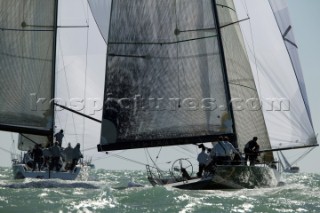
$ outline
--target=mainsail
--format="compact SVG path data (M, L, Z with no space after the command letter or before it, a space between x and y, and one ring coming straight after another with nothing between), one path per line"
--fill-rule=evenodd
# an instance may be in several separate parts
M215 5L210 0L198 1L159 1L155 0L133 1L120 0L112 2L108 42L108 51L105 88L105 97L100 150L137 148L181 144L199 143L213 140L215 136L233 133L233 122L230 113L228 94L225 75L221 61L221 51L218 43L214 12Z
M261 1L249 0L242 1L224 0L148 1L119 0L111 2L111 6L103 1L90 1L91 10L108 45L106 72L105 95L101 141L98 151L173 145L213 141L219 135L230 135L239 149L243 150L245 143L256 135L262 150L297 148L316 145L317 143L314 132L300 64L287 8L286 1L266 0ZM102 13L103 9L97 6L98 2L104 2L104 7L111 7L108 13ZM267 153L263 156L265 161L273 161L272 153ZM209 100L209 105L205 104L201 106L203 100ZM104 17L110 13L110 19Z
M1 48L0 53L0 82L2 89L0 93L0 130L43 135L52 135L53 127L53 103L51 101L54 95L55 44L56 21L57 7L57 0L51 0L44 1L40 0L28 0L24 1L14 0L10 1L0 0L0 44Z

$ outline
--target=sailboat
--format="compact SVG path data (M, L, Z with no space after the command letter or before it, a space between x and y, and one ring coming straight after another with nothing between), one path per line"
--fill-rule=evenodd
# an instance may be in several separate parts
M311 147L317 145L296 45L285 1L266 0L262 1L203 0L199 1L116 0L112 1L98 0L89 0L90 8L101 33L108 46L106 65L103 116L99 152L122 150L197 144L216 141L219 136L228 136L237 149L243 150L246 142L254 136L258 136L261 149L260 161L262 166L251 167L237 166L216 167L215 175L206 180L194 179L192 184L188 181L177 182L176 187L193 189L236 188L248 188L278 185L279 176L274 167L273 151ZM55 128L55 101L48 101L56 97L56 57L58 0L45 1L1 1L1 14L6 14L0 19L1 26L1 86L6 89L1 91L0 122L0 130L15 132L27 135L43 136L42 141L51 141ZM76 114L82 114L66 107L64 109ZM234 180L232 174L238 174L239 180ZM99 120L83 116L100 124Z
M1 102L0 111L0 130L16 133L19 133L18 145L17 147L21 152L23 156L28 151L33 149L36 144L41 144L43 148L47 148L54 143L54 133L67 127L67 116L68 107L62 112L62 108L58 109L59 99L67 99L62 96L60 90L68 94L68 99L72 98L70 90L60 81L62 70L60 63L67 61L59 58L59 50L61 55L62 49L58 50L58 45L62 42L59 36L58 23L61 18L58 21L58 0L38 1L4 1L0 0L0 7L1 14L0 21L0 44L1 48L0 67L0 76L1 90L0 98ZM24 162L22 157L17 158L15 157L12 164L14 178L39 178L46 179L57 178L65 180L75 180L83 169L83 165L77 165L71 170L50 171L49 169L38 171L34 171ZM64 148L69 141L75 145L79 140L79 131L67 129L63 143ZM77 122L83 125L80 128L85 130L86 121L78 120L72 114L73 125ZM82 77L79 71L77 78ZM80 28L72 26L71 28ZM81 119L86 116L82 115ZM89 28L86 26L81 28Z
M165 182L160 176L149 176L150 183L157 185L170 184L174 187L184 189L233 189L277 186L280 182L280 176L273 153L280 150L304 148L318 146L313 127L307 97L297 50L297 45L294 38L287 5L285 0L245 0L241 1L225 0L188 0L184 1L132 0L115 0L110 2L89 0L91 11L108 46L107 52L103 115L100 143L97 148L99 152L159 147L171 147L180 145L197 145L208 142L214 142L221 136L228 136L234 146L242 152L246 143L255 136L259 138L260 152L259 165L249 166L243 164L216 166L211 174L203 178L179 179L174 174L176 170L174 164L171 172L174 183ZM177 159L178 171L187 168L185 159Z
M287 158L285 154L281 151L277 152L279 161L283 172L290 173L297 173L300 171L300 167L297 166L297 163L309 154L314 148L315 147L308 149L307 149L302 152L296 153L295 158L292 156L289 158ZM290 162L289 160L290 158ZM292 160L293 159L295 160Z
M78 176L83 166L79 164L74 167L75 168L70 169L66 169L66 162L62 162L60 170L56 169L54 170L49 168L50 160L49 162L50 157L49 153L50 148L50 144L44 140L43 136L29 135L19 134L18 141L18 149L24 153L19 156L12 159L12 165L13 175L15 179L35 178L40 179L54 179L71 180L75 180ZM41 145L43 153L44 158L47 157L47 159L42 159L48 161L48 163L43 162L39 170L38 167L34 168L32 156L32 151L36 144ZM65 157L62 149L60 154Z
M291 166L295 163L290 164L286 157L284 155L281 151L277 152L279 153L280 164L283 170L283 172L292 173L298 173L300 169L298 166Z

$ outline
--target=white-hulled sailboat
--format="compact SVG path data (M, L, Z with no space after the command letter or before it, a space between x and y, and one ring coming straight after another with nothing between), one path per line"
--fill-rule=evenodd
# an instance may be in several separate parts
M70 141L73 147L79 141L79 136L87 137L86 133L80 133L79 128L83 131L88 124L97 128L93 123L83 121L83 117L96 123L100 121L84 114L84 110L73 110L82 116L80 120L76 117L66 114L69 112L76 113L67 107L63 100L69 105L72 98L80 98L81 96L70 91L70 83L66 83L67 77L65 64L67 61L63 53L64 49L58 47L64 41L59 34L66 34L61 30L80 29L87 38L87 25L76 24L68 26L59 18L58 14L69 9L60 10L57 4L64 3L57 0L48 0L22 1L16 0L10 1L0 0L0 55L0 81L1 87L0 98L1 102L0 109L0 130L16 133L19 133L18 148L22 154L34 148L35 144L41 144L43 148L48 148L54 141L53 136L57 127L67 130L62 146L66 147ZM57 178L67 180L73 180L77 178L84 165L78 165L71 170L50 171L46 169L39 171L33 171L21 158L13 157L13 177L18 178ZM89 88L83 79L80 84L85 86L75 88L86 95L88 91L81 88ZM84 74L77 69L76 77L71 80L79 84L79 79ZM68 117L72 118L74 127L69 125ZM75 40L69 37L68 47L72 48L70 40ZM84 145L82 149L90 149L90 145ZM59 103L63 106L63 111L57 107ZM77 43L78 50L81 44ZM87 46L86 42L81 46Z

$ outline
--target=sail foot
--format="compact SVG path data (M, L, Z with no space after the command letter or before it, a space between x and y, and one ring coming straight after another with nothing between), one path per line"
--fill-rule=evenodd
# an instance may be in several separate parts
M183 138L160 139L158 140L148 140L132 141L118 140L117 143L101 144L100 143L97 147L99 152L108 151L122 150L129 149L145 148L154 147L170 146L179 145L193 144L196 145L199 143L203 143L217 141L220 136L225 136L229 137L231 141L233 140L234 136L233 134L222 134L224 135L218 134L220 135L212 135L202 136Z

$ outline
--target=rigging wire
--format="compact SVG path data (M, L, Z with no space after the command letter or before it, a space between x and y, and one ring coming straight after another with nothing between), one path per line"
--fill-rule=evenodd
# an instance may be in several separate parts
M162 147L160 147L159 151L156 157L156 161L157 161L162 150Z
M159 171L162 171L157 165L156 163L152 158L149 152L149 151L146 152L148 153L150 160L151 160L153 164L153 168L155 168ZM161 146L161 148L160 151L162 148Z
M254 58L254 62L256 70L257 82L256 84L257 90L260 94L262 92L260 80L259 70L269 70L263 67L260 69L259 69L259 65L262 66L262 65L258 59L256 52L254 41L254 34L251 20L249 16L249 11L246 1L241 1L243 5L244 9L245 8L250 26L251 42L252 48L250 48L250 50L252 53ZM295 126L299 127L300 128L305 129L307 128L299 123L300 119L299 118L293 120ZM288 108L291 106L285 102L281 102L281 108L283 105ZM291 114L282 114L288 119ZM246 39L246 43L249 44L250 42L249 43ZM272 6L269 3L270 7ZM283 34L280 31L281 35ZM294 113L293 116L296 116ZM300 86L299 83L298 85ZM309 112L308 115L309 117ZM271 9L272 11L272 8Z
M89 8L87 4L87 8L82 0L81 2L82 4L83 14L85 14L86 18L86 26L84 26L87 30L87 39L86 56L85 75L85 81L87 78L86 79L87 72L87 57L89 41L88 37L89 37L89 15ZM63 70L65 74L65 78L67 87L67 91L69 99L71 98L71 95L69 83L66 71L66 67L63 55L63 51L61 45L62 47L61 40L61 35L59 34L59 42L62 60L63 66ZM74 131L75 133L75 137L76 141L79 141L79 137L78 136L76 127L75 122L75 118L73 113L71 113ZM85 85L84 93L86 93L86 82ZM68 118L65 125L67 126L68 122ZM68 112L67 115L69 114ZM61 18L60 16L59 18ZM84 139L83 140L84 142Z
M175 32L177 43L176 42L177 50L177 55L176 53L177 61L177 65L178 67L177 72L178 84L177 82L178 86L178 98L179 102L178 106L180 109L181 104L180 83L180 71L179 54L179 38L178 36L180 32L179 33L178 22L179 18L178 20L177 7L177 0L175 0L175 11L176 23L176 27Z
M128 161L133 163L137 163L135 164L146 166L147 164L141 162L131 159L124 157L118 154L114 154L113 156L112 154L112 157L116 157L116 158Z
M149 161L147 153L147 149L144 149L145 156L146 158L147 164L149 164Z
M86 106L86 99L87 83L87 79L88 61L88 57L89 39L89 28L87 28L86 35L86 45L85 60L84 81L84 95L83 93L84 99L84 103ZM83 124L82 141L82 149L84 153L85 136L86 126L86 119L87 118L83 117ZM86 23L89 27L90 26L89 13L89 7L87 3L86 6ZM84 115L86 111L86 107L84 107L83 112ZM82 4L85 4L83 2L82 0ZM82 6L85 7L84 5Z
M253 37L254 33L253 31L252 22L250 18L248 6L245 0L242 0L241 2L246 14L246 18L240 19L248 22L250 30L250 34L252 39L248 41L248 40L244 35L243 37L244 43L250 47L250 42L252 47L253 48L249 48L254 59L254 64L257 78L257 82L255 84L254 77L252 74L252 79L242 79L245 80L251 80L254 82L255 88L252 88L246 85L238 84L234 82L230 82L230 85L240 86L241 91L245 91L247 89L251 89L255 90L258 96L258 98L261 91L261 86L259 72L258 64L258 60L256 52L255 45ZM251 117L256 132L260 132L258 128L261 125L257 125L259 124L259 116L253 116L255 117ZM247 56L247 58L250 58L247 50L245 53ZM240 31L241 29L242 31L240 24L239 22ZM267 138L268 140L268 134L266 134ZM263 114L260 115L263 117Z
M191 155L191 152L190 151L186 149L187 148L182 146L178 146L173 148L178 152L179 152L184 155L188 156L193 159L195 158L195 155ZM182 152L183 149L184 152ZM185 153L188 152L190 153Z
M173 150L174 149L178 152L182 153L184 155L190 157L184 159L195 159L195 156L197 156L198 154L196 150L196 155L195 154L194 156L194 152L184 146L173 146ZM164 171L157 166L161 164L166 164L166 165L171 163L171 161L160 163L155 162L159 159L160 153L161 152L163 147L161 147L156 157L156 161L154 161L148 149L145 149L145 152L148 157L149 157L153 164L153 168L155 168L159 171ZM179 148L183 150L185 151L183 152L180 151L182 150L179 150ZM149 164L145 164L150 166ZM185 153L188 152L188 154ZM191 155L192 153L192 157Z
M0 147L0 151L1 150L8 153L12 155L13 153L10 151L4 148Z
M67 74L65 67L65 63L62 47L61 36L59 32L59 42L61 57L63 67L62 69L64 72L66 85L67 87L67 95L70 100L71 97L70 88L69 86ZM70 115L72 116L73 126L75 133L77 134L75 123L75 119L73 113ZM65 129L67 126L68 120L68 116L67 117L66 121L65 125ZM58 113L55 113L56 117ZM68 112L67 114L68 115ZM77 137L76 138L77 140Z
M305 157L314 149L316 148L314 147L312 148L311 148L298 158L291 164L293 165L297 163L297 162L301 160Z
M145 149L149 158L152 162L155 167L156 167L156 164L151 156L149 151L147 150L149 149Z
M143 163L139 161L138 161L128 158L125 157L120 155L121 154L127 151L128 150L125 150L117 154L110 154L106 156L101 157L93 159L92 162L101 160L113 157L123 160L140 165L147 166L147 165L153 168L155 168L161 171L163 171L155 164L152 166L149 165L149 163L145 164L147 163ZM145 151L146 157L148 154L150 158L152 161L152 159L146 148ZM168 162L158 163L157 163L158 165L171 163L171 161Z

